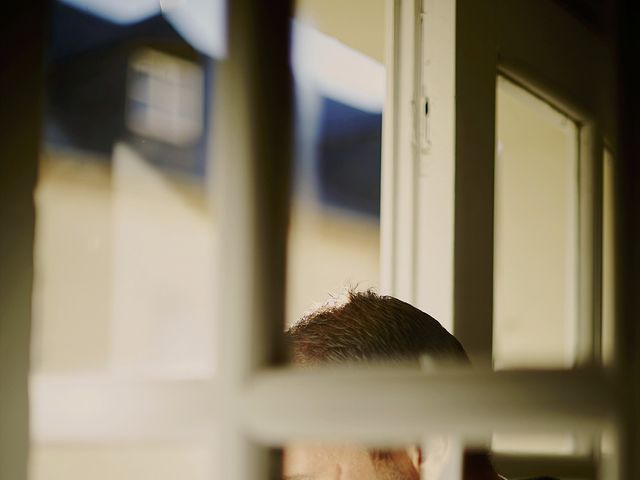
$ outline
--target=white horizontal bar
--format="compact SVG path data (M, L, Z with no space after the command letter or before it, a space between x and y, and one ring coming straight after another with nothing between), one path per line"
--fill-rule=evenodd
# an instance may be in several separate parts
M518 431L527 433L561 431L578 433L596 431L613 416L608 379L598 372L462 372L428 375L421 371L392 368L354 368L333 370L288 370L263 372L255 378L237 400L249 432L264 443L279 444L289 439L323 438L329 440L347 440L372 443L396 442L420 437L429 432L449 432L473 436L481 433ZM150 380L113 378L108 376L60 376L44 375L31 378L31 417L32 439L37 443L93 443L155 441L203 441L213 439L218 429L220 412L216 385L210 380Z
M253 381L242 399L247 430L258 440L270 444L278 444L290 439L316 439L373 443L400 442L420 438L429 433L445 433L462 434L470 437L493 432L598 432L614 415L608 379L601 373L593 371L535 372L464 372L427 374L416 369L382 368L354 368L263 372Z
M217 398L215 385L212 381L196 380L181 381L171 380L150 380L113 378L105 375L69 375L63 376L44 375L33 377L30 384L31 414L31 438L35 443L93 443L155 441L204 441L212 439L216 432L217 416Z

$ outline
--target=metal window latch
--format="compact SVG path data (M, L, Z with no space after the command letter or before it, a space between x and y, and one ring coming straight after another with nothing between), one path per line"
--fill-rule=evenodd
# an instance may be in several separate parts
M429 98L425 96L422 98L422 102L423 106L420 124L420 134L419 138L420 144L420 154L426 154L430 153L431 148L430 125L430 114L429 116L430 105Z

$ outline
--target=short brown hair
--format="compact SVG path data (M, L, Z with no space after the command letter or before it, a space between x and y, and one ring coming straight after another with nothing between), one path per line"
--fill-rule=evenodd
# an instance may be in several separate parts
M424 355L435 361L456 361L468 363L468 358L460 342L452 335L434 318L409 304L391 296L380 296L372 291L359 292L348 291L345 302L335 305L324 306L305 316L286 332L295 363L329 363L349 361L392 361L415 360Z

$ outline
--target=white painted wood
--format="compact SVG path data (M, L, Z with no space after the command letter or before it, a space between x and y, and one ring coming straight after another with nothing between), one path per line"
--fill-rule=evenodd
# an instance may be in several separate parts
M604 136L599 119L595 118L581 125L579 143L579 169L577 235L577 262L578 266L577 297L576 363L581 365L590 364L602 364L602 292L603 222L602 217L604 196L603 191Z
M453 248L454 118L455 2L444 0L390 0L387 4L387 96L384 113L382 173L381 244L381 290L412 303L431 314L452 331Z
M447 371L429 375L417 368L354 366L343 368L308 370L270 370L258 374L238 392L234 413L238 422L237 439L241 443L252 439L273 444L295 438L355 441L375 444L400 442L422 437L427 432L460 434L472 439L497 429L504 431L551 432L557 431L598 432L610 423L613 400L609 392L610 379L598 371L552 372L501 372ZM164 441L210 441L221 432L221 420L232 413L224 403L220 385L209 380L146 380L98 375L43 375L32 379L32 437L40 444Z
M380 288L382 293L392 294L394 290L395 278L395 269L394 265L395 253L396 223L394 214L396 201L396 170L395 165L398 141L397 136L398 127L399 83L400 43L399 39L400 25L400 10L401 0L387 0L385 4L385 56L386 78L386 95L383 110L383 117L381 159L381 203L380 226Z
M611 421L611 404L609 380L597 371L551 372L502 372L498 373L465 371L427 375L417 369L381 368L358 368L354 366L341 369L274 371L261 373L243 394L242 406L248 431L263 443L277 444L291 438L357 442L375 445L400 443L418 439L429 433L463 434L468 439L477 439L496 430L507 432L558 432L597 433Z
M433 316L449 330L453 332L453 279L454 219L455 131L455 28L456 2L445 0L424 0L423 31L421 68L422 76L422 95L420 109L420 130L417 135L419 143L419 167L416 173L416 213L414 227L417 240L415 264L417 271L415 277L415 305ZM428 103L428 114L425 110L424 103Z
M419 155L417 140L418 111L421 100L420 62L421 56L421 0L389 0L388 5L386 65L387 69L387 97L383 114L382 198L381 213L381 291L385 294L390 294L412 303L415 298L415 282L416 268L415 263L416 233L415 229L416 207L416 172Z
M481 260L492 256L493 189L489 178L479 172L493 172L494 150L491 137L495 103L484 101L495 94L492 79L500 72L572 118L580 127L578 182L579 186L576 213L576 308L577 326L575 351L578 363L590 363L599 359L601 248L600 234L602 137L611 134L613 98L608 72L612 67L603 41L557 4L551 1L459 0L457 4L456 127L456 205L454 305L456 332L464 343L471 341L472 356L476 351L490 357L491 341L484 333L492 327L492 267Z
M494 78L500 72L571 118L579 126L577 182L574 234L575 266L574 276L575 294L568 301L575 333L572 344L567 346L579 365L598 364L601 356L601 283L602 139L613 135L613 92L610 81L611 64L604 41L553 1L458 0L457 4L456 93L456 196L454 323L456 333L465 344L471 344L472 356L489 365L492 354L491 340L484 334L492 327L493 313L492 295L493 275L492 267L481 260L493 256L493 195L492 178L495 150L492 143L495 103L486 101L495 94Z

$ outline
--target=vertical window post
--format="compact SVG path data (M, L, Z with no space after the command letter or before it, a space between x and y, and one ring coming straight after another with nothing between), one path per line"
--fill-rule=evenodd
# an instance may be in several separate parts
M41 122L40 115L43 81L42 67L44 46L44 2L29 0L4 6L0 21L0 56L2 63L0 78L0 133L0 478L26 480L28 473L29 427L29 411L28 390L30 347L31 301L33 274L33 250L35 215L33 194L36 182Z
M616 40L617 66L617 109L618 129L614 189L615 287L615 368L622 411L618 419L618 432L619 466L617 479L639 478L640 474L640 390L640 297L637 292L640 279L640 253L638 247L640 239L640 218L638 209L640 180L640 168L638 163L640 144L637 133L640 120L640 104L638 92L638 76L634 66L637 54L636 26L638 15L638 7L631 2L619 1L617 5L617 36Z
M223 470L218 478L245 480L263 479L266 471L278 472L278 458L249 440L243 428L240 404L243 388L254 373L265 367L277 365L283 361L281 342L284 319L285 268L291 153L291 77L289 65L289 34L292 5L290 1L266 2L258 0L228 1L228 56L220 65L216 82L214 130L213 140L215 165L214 208L219 236L217 310L220 387L223 393L223 421L220 462Z

